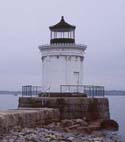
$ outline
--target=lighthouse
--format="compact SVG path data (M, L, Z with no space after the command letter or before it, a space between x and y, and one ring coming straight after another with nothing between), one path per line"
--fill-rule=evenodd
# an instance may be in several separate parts
M84 79L83 68L84 54L87 47L83 44L76 44L75 37L75 32L76 26L70 24L66 22L63 16L62 16L60 21L55 25L49 27L50 31L50 43L47 45L43 45L39 46L40 51L41 51L42 71L42 87L44 91L53 92L60 92L62 86L70 86L70 85L74 86L78 86L83 85L84 82L83 77Z

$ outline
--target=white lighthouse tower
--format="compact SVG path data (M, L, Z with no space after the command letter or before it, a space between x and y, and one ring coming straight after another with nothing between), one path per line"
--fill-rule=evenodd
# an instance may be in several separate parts
M50 31L50 43L49 45L45 45L39 46L40 52L41 50L42 70L42 86L44 91L55 92L60 92L61 86L71 86L69 85L78 86L83 85L83 68L84 54L86 47L87 46L79 44L81 45L75 43L75 29L76 27L65 22L64 18L62 15L61 21L55 25L49 27Z

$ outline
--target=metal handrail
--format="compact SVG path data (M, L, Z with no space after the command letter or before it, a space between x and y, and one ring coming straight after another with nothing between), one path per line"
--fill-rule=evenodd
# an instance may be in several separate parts
M86 85L60 85L60 92L57 93L78 93L77 94L79 93L86 94L86 95L91 97L98 96L103 96L103 98L105 94L104 87L104 86L87 85ZM48 93L52 93L47 91L47 90L43 92L43 87L39 86L25 85L27 86L22 86L22 96L36 96L42 93L42 94L46 94L46 92L48 96ZM56 93L58 92L54 92Z
M42 87L41 86L37 86L27 85L26 86L22 86L22 96L35 96L42 92Z
M60 88L60 92L66 92L79 93L83 93L87 95L88 96L94 97L95 96L103 96L104 98L105 93L104 86L100 86L90 85L61 85Z
M87 46L83 44L76 44L68 43L70 44L66 43L59 43L55 44L56 43L52 44L47 44L39 46L39 48L43 48L42 49L46 48L50 48L63 47L77 47L78 49L78 47L82 48L86 48Z

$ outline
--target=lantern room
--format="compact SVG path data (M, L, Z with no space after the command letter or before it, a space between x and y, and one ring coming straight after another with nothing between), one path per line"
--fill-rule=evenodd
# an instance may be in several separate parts
M49 27L51 33L50 34L50 44L55 44L62 43L66 44L64 43L75 43L75 29L76 27L67 23L68 22L65 22L64 18L62 15L60 22L55 25Z

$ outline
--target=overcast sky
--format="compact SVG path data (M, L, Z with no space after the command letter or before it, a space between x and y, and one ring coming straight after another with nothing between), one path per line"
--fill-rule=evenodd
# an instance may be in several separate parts
M84 63L84 80L85 84L89 84L104 85L108 89L120 89L125 90L125 0L0 0L0 90L20 90L22 85L28 84L39 85L41 84L41 67L40 52L38 48L39 45L49 43L49 39L50 35L48 27L51 25L55 24L59 21L61 16L64 16L67 21L72 24L77 26L76 33L76 43L86 44L88 47L86 51Z

